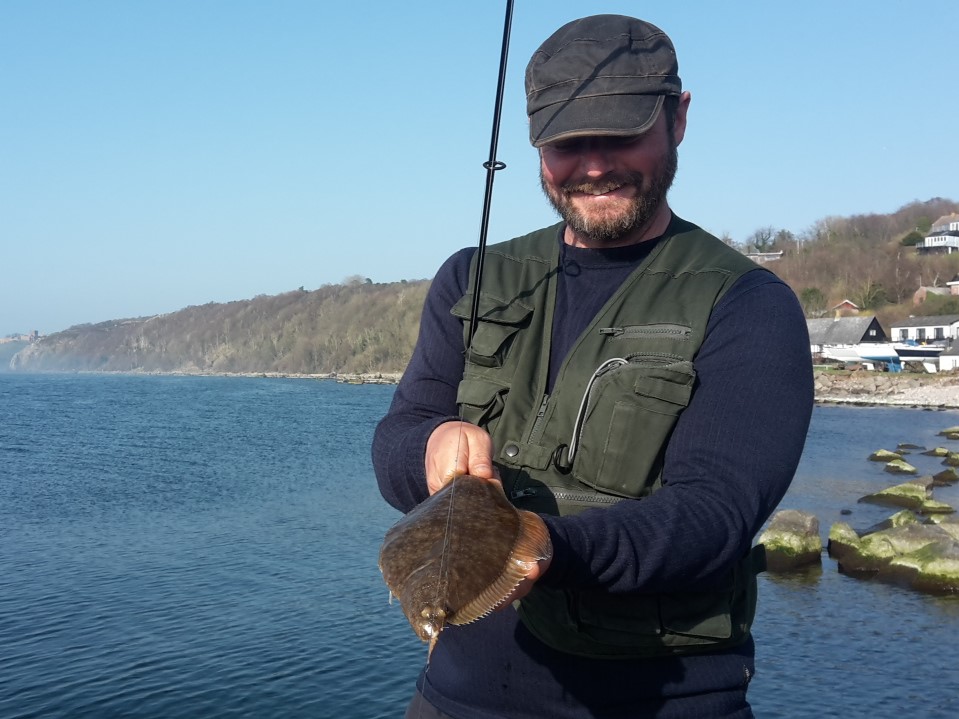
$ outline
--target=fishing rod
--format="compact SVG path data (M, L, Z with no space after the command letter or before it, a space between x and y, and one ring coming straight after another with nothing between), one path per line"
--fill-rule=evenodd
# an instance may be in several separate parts
M487 171L479 240L473 279L473 293L468 334L467 351L470 347L475 334L479 311L479 292L483 273L493 186L496 171L505 169L506 164L496 159L505 82L513 8L513 0L507 0L497 86L494 109L489 156L483 166Z

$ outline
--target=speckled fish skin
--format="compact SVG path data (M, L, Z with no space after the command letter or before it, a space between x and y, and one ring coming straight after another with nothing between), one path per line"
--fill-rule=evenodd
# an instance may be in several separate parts
M410 512L387 532L380 553L379 565L391 594L398 598L409 622L419 637L430 644L430 653L445 624L465 624L486 615L504 601L539 561L552 555L549 534L543 521L533 513L517 509L510 504L499 483L467 475L458 477Z

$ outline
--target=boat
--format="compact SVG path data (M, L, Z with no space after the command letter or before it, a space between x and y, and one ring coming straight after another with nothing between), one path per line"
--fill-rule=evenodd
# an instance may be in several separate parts
M827 345L823 347L821 355L825 358L845 363L858 362L884 362L897 365L901 362L900 356L892 343L874 342L876 343L860 343L853 345Z
M907 340L894 343L893 346L899 357L904 361L910 361L914 360L919 361L937 359L941 353L946 349L945 345L927 344L920 343L914 340Z

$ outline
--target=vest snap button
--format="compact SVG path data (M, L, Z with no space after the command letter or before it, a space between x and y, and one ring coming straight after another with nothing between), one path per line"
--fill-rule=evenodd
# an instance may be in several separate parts
M519 447L514 443L510 443L505 446L504 451L507 456L513 458L517 456L519 452Z

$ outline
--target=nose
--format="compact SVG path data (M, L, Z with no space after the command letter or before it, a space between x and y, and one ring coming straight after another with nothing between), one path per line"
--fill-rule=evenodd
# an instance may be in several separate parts
M610 145L599 138L590 138L583 141L579 152L581 168L589 177L599 177L609 172L612 166L612 157Z

